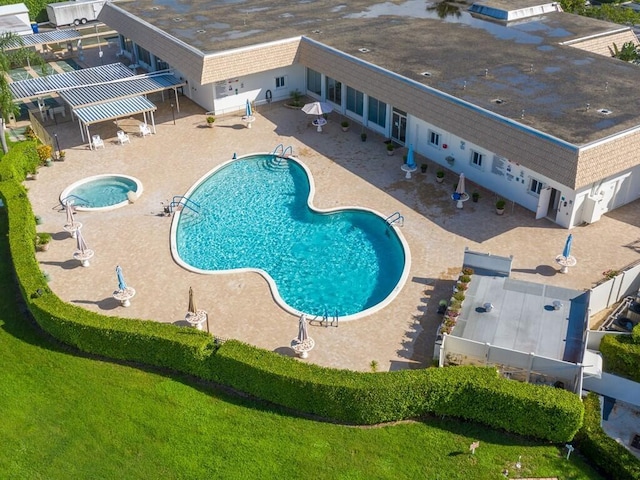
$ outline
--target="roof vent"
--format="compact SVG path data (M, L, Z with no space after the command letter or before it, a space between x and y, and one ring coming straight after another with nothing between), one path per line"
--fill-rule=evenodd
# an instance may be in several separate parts
M499 98L496 98L492 100L492 104L493 103L500 105L506 102L504 100Z
M312 33L315 34L321 34L322 32L321 30L315 29L317 30L313 30Z
M176 17L172 19L174 20L173 21L177 23L178 22L182 22L183 20L184 19L180 17Z
M206 33L206 30L202 29L197 29L196 32L200 34L205 33Z
M428 77L432 76L431 72L427 71L425 71L420 74L423 76Z
M604 109L598 109L597 112L604 115L609 115L613 112L612 111L602 108Z
M367 53L371 51L367 48L362 47L364 48L359 48L358 51L362 53Z

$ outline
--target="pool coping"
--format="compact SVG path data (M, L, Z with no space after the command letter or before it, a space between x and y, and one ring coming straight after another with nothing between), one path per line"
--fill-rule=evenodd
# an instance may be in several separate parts
M135 198L129 195L132 191L127 194L127 200L116 204L102 207L92 207L74 206L75 211L97 212L104 211L108 211L120 208L136 201L142 194L144 189L141 181L135 177L123 174L117 174L102 174L86 177L71 184L62 191L59 197L60 204L65 205L65 200L70 196L70 192L82 185L101 178L112 177L116 177L125 178L136 183Z

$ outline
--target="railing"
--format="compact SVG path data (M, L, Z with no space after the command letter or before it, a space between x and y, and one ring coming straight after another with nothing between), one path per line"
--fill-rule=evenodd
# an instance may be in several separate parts
M63 207L67 207L66 206L70 199L71 200L77 200L81 201L84 205L89 205L90 203L89 201L78 196L73 194L71 194L60 200Z
M182 206L182 208L188 208L195 213L198 214L201 207L198 203L192 200L185 196L174 196L172 200L169 205L169 209L173 212L173 209L177 207Z
M396 211L385 219L385 220L388 225L392 225L397 222L399 222L399 225L402 226L404 225L404 217L397 211Z

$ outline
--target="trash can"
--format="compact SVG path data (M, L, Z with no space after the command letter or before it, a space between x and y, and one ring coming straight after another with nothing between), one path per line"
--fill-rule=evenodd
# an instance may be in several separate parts
M31 26L32 30L34 34L40 33L39 32L39 27L37 23L33 22L32 21Z

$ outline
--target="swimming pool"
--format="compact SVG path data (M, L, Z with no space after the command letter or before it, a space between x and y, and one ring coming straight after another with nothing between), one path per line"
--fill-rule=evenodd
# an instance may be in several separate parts
M337 315L342 320L364 316L387 305L400 290L407 278L410 261L409 252L403 237L378 214L372 211L353 207L323 212L310 207L314 191L312 176L304 165L295 159L282 159L269 154L246 156L223 164L200 179L186 195L193 203L193 210L186 207L173 218L171 246L174 259L185 268L202 273L257 270L269 281L275 299L286 309L296 314L305 313L312 316Z
M74 183L68 187L61 193L60 198L61 203L65 203L68 200L73 202L76 210L81 211L100 211L109 210L121 207L134 201L142 194L143 188L142 184L138 179L126 175L114 174L104 174L86 178Z

